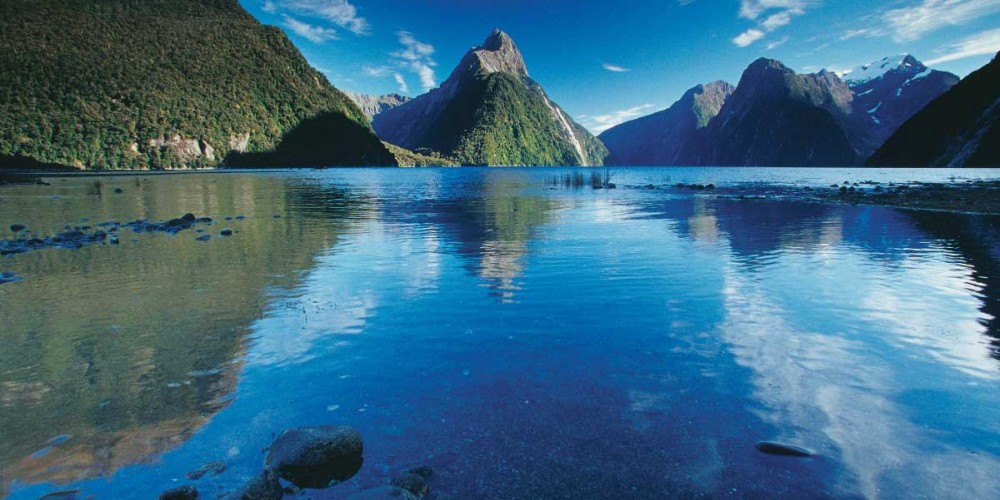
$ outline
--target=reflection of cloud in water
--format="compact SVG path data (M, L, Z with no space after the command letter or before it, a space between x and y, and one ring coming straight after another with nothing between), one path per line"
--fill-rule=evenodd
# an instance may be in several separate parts
M267 315L253 325L255 342L248 357L249 363L259 365L275 365L300 364L329 354L315 347L321 339L333 335L355 335L364 333L367 321L381 305L380 291L390 286L385 282L402 283L401 292L410 297L436 289L439 285L441 268L440 242L436 229L423 226L391 226L372 221L362 230L341 241L335 251L320 258L304 285L291 295L276 301Z
M936 259L928 252L927 258L917 258L918 263L904 264L901 269L881 271L890 275L894 283L894 287L875 286L862 297L864 307L871 319L878 321L881 327L892 331L893 335L887 340L906 343L922 347L939 362L972 376L993 380L997 380L996 360L991 358L989 346L983 341L986 328L980 321L982 315L976 302L968 300L971 292L966 284L973 280L972 270L963 270L961 275L955 273L955 264Z
M932 497L995 498L999 492L995 479L1000 463L994 456L976 454L933 440L922 427L908 420L905 412L884 395L892 394L893 378L906 376L894 372L876 357L864 355L867 348L862 341L800 330L784 321L791 315L773 302L768 292L757 280L741 276L739 269L726 269L723 297L728 316L718 330L739 364L753 371L752 381L756 398L762 405L757 411L762 419L776 426L779 430L775 438L814 447L822 455L837 451L849 475L842 479L841 494L858 493L870 497L896 497L905 492L915 492Z

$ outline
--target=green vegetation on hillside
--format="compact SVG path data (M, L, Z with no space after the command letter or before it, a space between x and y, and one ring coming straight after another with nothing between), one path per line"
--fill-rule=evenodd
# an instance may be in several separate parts
M580 163L573 147L564 135L540 91L534 92L516 77L505 73L491 73L478 75L455 96L444 109L438 122L430 131L429 146L467 165L576 165ZM595 138L583 144L585 154L595 162L600 162L607 154L605 148Z
M229 151L265 152L275 149L283 137L303 121L325 112L344 115L342 135L361 137L368 161L384 161L388 154L374 135L360 110L310 66L280 29L262 26L234 0L6 0L0 3L0 109L0 155L95 169L186 168L218 165ZM341 155L333 163L360 163L364 158L350 158L357 145L341 152L334 146L331 153Z
M413 167L460 166L457 162L441 156L437 153L432 151L426 150L422 152L417 152L406 149L383 141L383 143L390 152L395 158L399 166L404 167Z

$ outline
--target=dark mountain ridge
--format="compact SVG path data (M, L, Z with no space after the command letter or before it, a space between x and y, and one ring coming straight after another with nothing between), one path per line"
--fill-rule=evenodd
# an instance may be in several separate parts
M1000 53L990 63L969 75L945 93L934 100L902 125L866 163L873 166L941 166L1000 167Z

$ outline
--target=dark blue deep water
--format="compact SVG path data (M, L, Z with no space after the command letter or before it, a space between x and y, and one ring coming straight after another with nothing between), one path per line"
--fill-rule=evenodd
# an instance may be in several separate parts
M758 183L828 185L848 181L948 180L953 171L635 169L614 171L615 191L549 185L567 169L436 169L276 172L47 179L53 185L0 187L0 232L20 222L39 235L110 220L169 219L187 212L216 219L202 234L122 233L121 244L40 250L0 258L0 270L20 279L0 285L0 496L34 499L54 490L79 490L81 498L153 498L165 488L193 483L206 499L238 487L261 471L264 448L286 427L348 423L365 436L365 464L357 476L328 490L305 490L305 498L342 498L386 484L403 469L433 466L431 498L586 498L743 497L1000 498L1000 218L818 203L787 198L745 201L669 187L681 181L753 188ZM754 448L760 440L774 440L811 449L812 458L773 457ZM192 481L184 474L214 460L227 463L226 472ZM965 177L1000 178L998 171L973 171Z

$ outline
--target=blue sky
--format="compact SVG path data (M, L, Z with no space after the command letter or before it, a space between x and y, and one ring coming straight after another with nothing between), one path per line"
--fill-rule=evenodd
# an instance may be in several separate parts
M910 53L935 68L963 76L987 63L1000 48L1000 0L360 0L239 0L261 22L282 27L314 66L324 72L338 88L371 94L400 93L416 96L441 83L469 48L479 44L497 26L510 34L523 52L531 76L578 121L596 133L616 123L666 108L693 85L722 79L737 84L744 67L760 56L778 59L799 72L849 69L893 54Z

